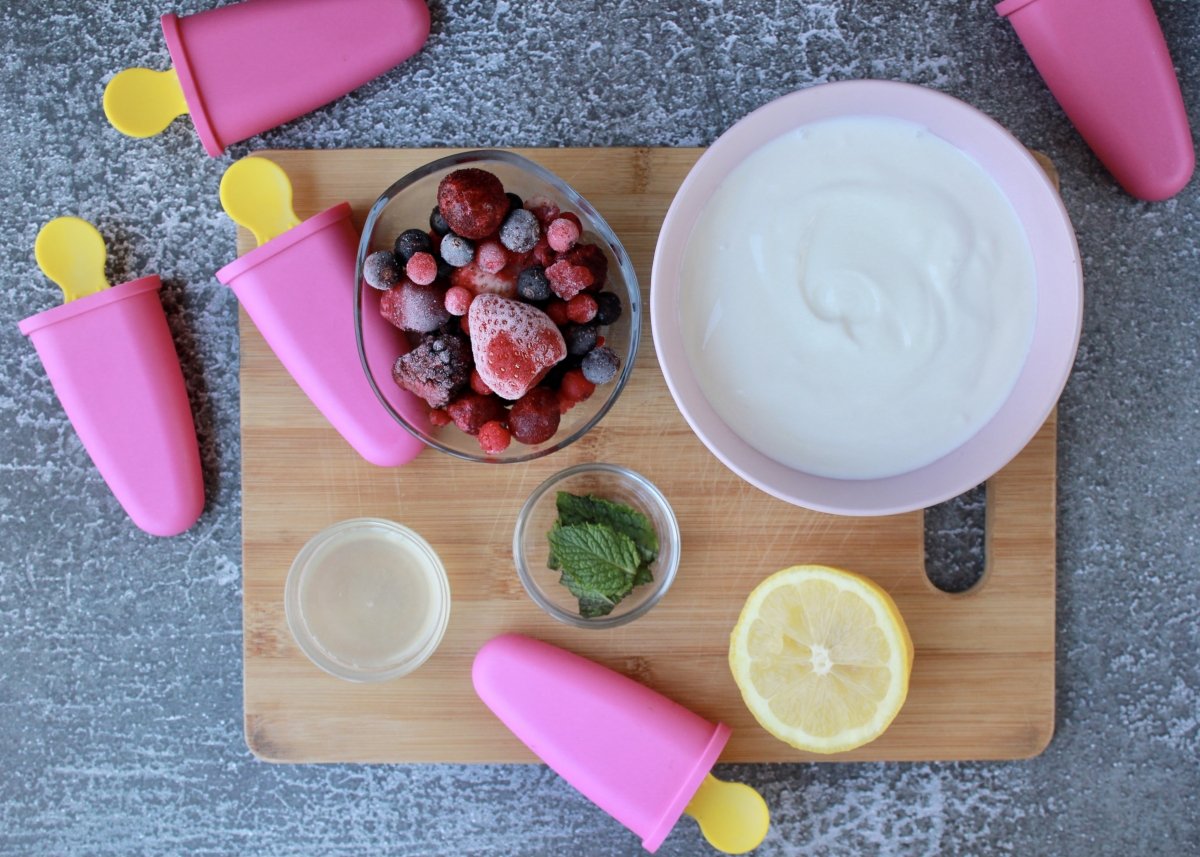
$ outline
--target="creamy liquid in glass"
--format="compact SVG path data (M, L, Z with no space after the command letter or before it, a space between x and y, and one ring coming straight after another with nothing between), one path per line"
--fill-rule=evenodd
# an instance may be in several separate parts
M864 117L828 120L804 126L763 146L729 174L698 218L685 255L679 312L686 350L700 388L723 421L746 442L770 458L804 472L836 478L879 478L908 472L936 460L966 441L996 413L1016 382L1031 341L1035 314L1034 271L1029 243L1010 203L982 168L960 150L916 124L900 120Z
M298 592L303 619L313 639L332 660L361 670L382 669L415 655L434 633L440 611L441 595L435 583L437 572L428 556L402 536L378 527L367 530L349 530L335 535L313 553Z

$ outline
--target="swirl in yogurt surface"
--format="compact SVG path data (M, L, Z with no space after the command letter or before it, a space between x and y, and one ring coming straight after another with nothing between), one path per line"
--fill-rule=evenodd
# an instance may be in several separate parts
M858 117L814 122L769 142L732 171L703 209L688 241L679 309L685 348L699 385L717 414L748 444L781 464L820 476L855 479L883 478L915 470L940 458L965 442L996 413L1014 386L1031 343L1035 314L1034 266L1028 241L1012 206L984 169L961 150L915 123L890 118Z

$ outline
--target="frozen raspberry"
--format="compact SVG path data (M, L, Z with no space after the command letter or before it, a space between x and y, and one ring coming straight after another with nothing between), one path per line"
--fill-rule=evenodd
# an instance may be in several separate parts
M547 230L547 240L551 248L560 253L565 253L573 247L580 237L580 230L578 225L565 217L560 217L551 222Z
M517 287L517 293L524 300L534 302L542 301L551 297L552 293L549 281L546 277L544 269L539 264L523 269L518 276Z
M508 211L509 203L501 182L495 175L484 170L475 168L467 168L454 171L443 178L439 185L437 196L438 208L452 231L466 238L476 240L488 237L499 229Z
M506 409L503 403L494 396L485 396L472 392L467 392L447 406L446 410L457 427L467 434L476 435L483 425L494 420L501 421L506 418Z
M558 217L560 213L560 209L557 204L545 197L538 196L530 199L525 202L525 209L529 211L535 215L543 227L549 225L549 223Z
M456 269L451 276L450 281L451 285L463 287L475 295L484 294L493 294L505 297L513 297L516 293L517 273L504 268L497 273L491 273L484 270L476 263L472 263L464 267Z
M476 369L472 368L469 380L469 386L475 392L481 395L488 395L494 392L483 380Z
M585 379L594 384L603 384L612 380L616 375L620 365L620 360L613 349L601 346L595 348L584 357L581 366L581 370Z
M553 390L540 386L532 389L512 406L508 417L509 427L513 436L520 442L529 445L533 445L547 441L557 432L560 421L560 410L556 394Z
M489 240L482 243L478 246L476 254L476 264L486 272L494 274L500 272L508 262L508 256L503 246L498 242Z
M564 374L559 392L576 402L584 401L594 393L595 385L585 377L582 371L578 369L573 369Z
M557 327L545 313L531 305L487 294L475 297L468 314L470 334L476 367L484 382L501 397L510 400L517 400L538 383L550 368L567 356L566 344Z
M500 241L507 249L519 253L526 253L533 249L541 236L541 228L536 216L530 211L518 207L511 210L501 227L499 235Z
M432 253L433 245L429 235L420 229L407 229L397 237L394 247L395 254L401 261L407 263L418 252Z
M582 357L596 347L598 336L597 328L593 325L585 324L572 324L563 333L569 354L576 357Z
M546 269L546 274L554 293L564 300L568 300L594 283L593 273L585 266L573 264L564 257Z
M394 254L387 251L376 251L367 256L363 266L363 276L368 285L378 290L385 291L398 283L403 275L403 271Z
M620 318L622 313L622 305L620 297L616 294L611 292L601 292L595 296L598 307L596 320L600 325L607 326L612 324Z
M509 431L502 422L494 420L486 423L481 427L477 435L478 441L483 452L488 455L497 455L503 452L510 444L511 436Z
M381 295L380 311L384 318L401 330L423 333L433 332L451 318L445 307L441 290L433 285L419 285L406 280Z
M435 258L428 252L421 251L413 254L406 266L405 272L409 279L419 285L430 285L436 280L438 273L438 268Z
M548 302L544 308L546 313L557 326L562 326L567 324L569 320L568 309L568 302L558 299L553 299Z
M567 310L569 319L580 324L585 324L593 320L597 314L598 306L596 299L589 294L579 294L569 300Z
M466 316L471 302L474 296L472 292L466 288L461 286L452 286L445 294L444 302L446 309L451 315L458 316Z
M436 427L442 427L450 424L452 421L447 411L443 408L434 408L429 411L428 416L429 422Z
M471 364L470 348L466 342L454 335L427 336L418 346L396 360L393 366L393 378L398 385L424 400L432 408L444 408L456 394L467 385Z
M565 254L563 258L572 265L586 267L592 274L592 283L589 288L598 290L603 286L607 277L608 267L608 261L602 250L594 244L578 244Z
M439 251L441 258L452 267L460 268L471 263L475 254L475 246L470 240L454 233L450 233L444 236L440 244Z

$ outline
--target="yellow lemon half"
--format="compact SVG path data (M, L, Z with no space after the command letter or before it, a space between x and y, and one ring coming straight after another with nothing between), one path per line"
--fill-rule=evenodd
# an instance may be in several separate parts
M798 749L821 754L839 753L864 745L882 734L900 711L908 691L914 649L906 625L891 597L875 583L856 574L826 566L804 565L781 570L764 580L748 597L730 639L729 664L749 711L768 732Z

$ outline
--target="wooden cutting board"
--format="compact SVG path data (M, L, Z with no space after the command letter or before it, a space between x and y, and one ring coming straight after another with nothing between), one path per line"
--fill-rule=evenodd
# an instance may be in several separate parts
M631 382L612 411L588 436L560 453L527 465L481 466L426 450L403 469L379 469L363 462L325 422L286 373L243 312L240 322L243 483L245 729L248 746L262 759L285 762L526 762L535 759L478 700L469 681L472 656L491 637L511 630L544 639L612 666L734 731L722 761L792 761L814 759L781 743L760 729L744 707L726 664L727 639L746 595L768 573L796 563L829 563L868 574L893 595L910 627L916 650L910 695L902 712L883 738L838 759L859 760L1012 759L1038 754L1054 730L1055 538L1055 424L1053 416L1027 448L987 485L986 573L981 583L963 595L937 591L924 575L923 513L868 519L829 516L789 506L742 482L706 451L677 412L657 365L648 317L643 319L642 344ZM683 556L676 583L656 609L629 625L604 632L570 629L546 617L522 591L510 553L517 510L536 485L561 468L584 461L608 461L632 467L656 483L673 503L682 532ZM440 554L451 580L452 612L445 639L431 659L411 676L378 685L351 684L329 676L310 663L294 643L284 621L283 590L290 562L310 536L333 522L362 515L392 519L418 530ZM700 153L699 149L520 150L572 184L599 209L625 242L647 297L651 259L658 229L676 189ZM346 198L360 226L370 204L394 179L442 154L443 150L267 151L292 176L297 214L303 218ZM252 247L250 234L239 231L239 253Z

